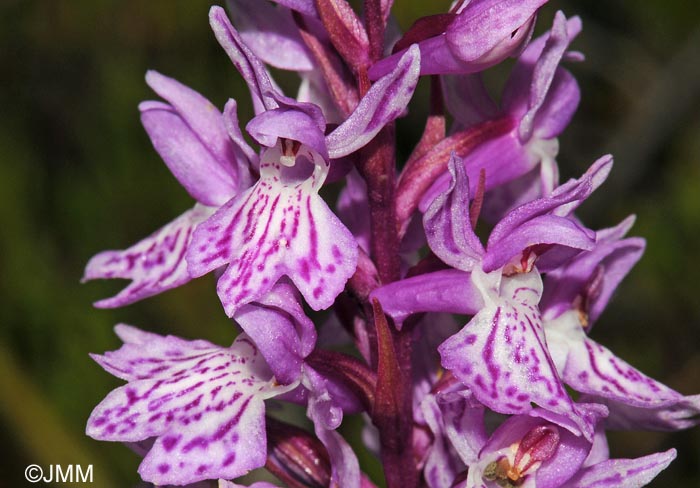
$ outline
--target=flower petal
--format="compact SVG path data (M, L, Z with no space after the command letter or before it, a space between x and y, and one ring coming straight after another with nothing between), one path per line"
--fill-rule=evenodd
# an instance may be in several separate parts
M445 34L445 38L451 52L464 63L475 63L483 65L482 69L497 63L513 53L524 40L523 35L527 36L528 24L537 11L547 0L477 0L468 3L448 27Z
M581 250L589 250L593 248L595 241L591 231L582 227L573 220L552 215L544 215L534 218L522 224L516 228L507 236L489 246L483 260L482 268L486 273L500 268L527 249L540 244L561 246Z
M103 251L92 258L88 263L82 280L121 278L133 280L130 284L115 296L95 302L95 306L101 308L111 308L126 305L186 283L192 278L187 269L185 254L196 226L207 218L214 212L214 208L197 205L150 236L125 250L115 251Z
M671 449L665 452L654 454L635 459L611 459L584 469L567 483L568 488L636 488L644 486L650 482L676 458L676 449Z
M508 213L494 228L489 237L487 250L496 242L506 238L525 222L539 216L550 213L563 217L567 216L573 209L587 198L606 178L612 168L612 157L604 156L598 159L578 180L571 180L555 189L550 195L533 201L520 206Z
M547 337L551 342L552 349L558 351L556 362L564 382L577 391L593 395L636 407L654 408L672 405L684 400L681 394L645 375L615 355L610 350L590 339L586 336L577 311L573 310L563 314L556 319L547 321L545 327Z
M209 17L211 27L217 39L247 84L251 94L256 115L266 110L276 108L277 104L271 95L275 90L271 80L261 60L249 49L231 23L223 9L217 5L210 8Z
M297 71L308 71L314 69L315 63L302 40L292 18L291 12L288 8L275 7L268 3L257 0L228 0L229 8L236 13L234 20L240 32L240 36L254 54L266 63L276 68Z
M226 134L220 112L204 98L192 91L192 96L197 95L206 110L211 110L210 117L217 119L227 143L213 151L203 138L212 136L199 132L188 123L183 114L169 105L158 102L144 102L139 105L142 123L151 140L154 147L175 177L194 199L205 205L216 206L222 204L238 191L240 183L239 173L242 165L236 165L236 156L234 147ZM182 90L190 90L181 85Z
M276 148L267 151L263 159L272 154L268 163L261 162L261 180L247 192L229 202L196 230L187 256L190 273L199 276L230 262L227 270L219 280L217 289L227 314L231 316L241 306L262 297L282 275L289 276L312 308L316 310L329 307L354 272L357 261L357 244L351 234L331 211L318 194L317 177L323 179L316 164L313 176L300 182L283 180L283 169L297 170L274 162L280 152Z
M611 413L605 422L606 428L618 430L638 430L675 431L689 428L700 424L700 395L684 396L673 404L655 408L647 408L635 407L619 402L595 396L585 395L586 401L593 401L605 404Z
M486 120L494 119L499 115L499 110L487 90L482 77L477 74L460 76L446 75L441 77L442 87L446 103L446 107L456 120L466 128Z
M504 110L522 120L520 130L521 138L528 139L535 128L534 121L543 104L555 103L547 98L556 97L569 98L562 95L571 95L569 84L559 85L552 91L553 81L560 69L559 65L569 45L581 30L581 18L573 17L567 21L561 12L556 13L551 31L532 41L521 54L504 89L502 100L502 106ZM561 117L562 121L566 119L565 113L575 111L576 105L566 106L562 103L561 107L564 112ZM557 124L556 130L544 130L543 134L562 132L563 128ZM549 123L545 118L537 118L542 122ZM552 106L546 110L553 115ZM558 83L566 82L566 79L560 79ZM577 100L577 97L571 97L571 101Z
M343 123L327 136L326 141L331 158L338 158L349 154L364 146L373 139L378 132L387 124L401 115L413 95L418 79L420 59L419 50L415 47L410 47L402 57L394 70L374 83L354 111Z
M370 248L370 222L366 217L369 213L369 205L367 197L367 188L363 179L355 169L347 175L345 187L341 190L336 207L338 215L346 226L353 234L361 249L368 253Z
M600 316L618 285L642 256L646 242L640 238L631 238L620 240L609 240L603 237L615 229L607 229L597 233L597 242L594 249L580 254L565 265L547 274L541 307L546 318L554 318L573 308L576 297L582 297L586 305L582 312L588 315L588 319L591 325ZM628 227L629 219L625 219L618 227Z
M445 428L443 416L437 401L433 395L427 395L420 406L421 411L426 423L433 435L434 440L425 461L424 476L427 484L429 488L450 488L457 474L464 469L464 465L452 454L450 443L444 432Z
M470 207L469 184L463 162L453 153L448 164L449 171L452 177L450 185L445 192L437 196L425 212L423 220L428 244L437 257L447 264L463 271L469 271L479 264L484 253L484 248L471 226L469 212Z
M445 270L420 275L405 279L385 285L372 292L371 297L378 299L382 306L383 311L394 319L398 326L410 315L421 312L440 312L464 314L474 314L483 307L483 300L478 290L474 287L469 274L458 270Z
M582 434L588 439L592 439L594 422L591 415L578 408L569 397L560 381L548 350L537 305L542 291L541 279L536 271L504 278L499 290L500 273L485 274L476 267L472 274L472 279L483 295L486 304L461 331L444 342L439 348L443 367L449 370L469 388L478 400L497 412L514 414L530 412L532 403L573 420Z
M257 302L245 305L238 310L233 317L255 343L272 370L278 382L288 384L300 378L303 360L314 348L316 341L316 331L313 322L305 315L296 290L292 284L281 282Z
M259 165L259 158L257 154L248 144L244 138L240 129L239 120L237 114L237 102L233 99L229 99L224 107L223 118L227 133L233 142L236 148L248 161L248 165L246 174L241 176L246 178L246 185L241 184L241 188L247 188L251 186L249 170L251 166L257 168Z
M319 126L317 117L322 117L319 108L312 104L302 104L298 102L294 108L279 108L266 111L258 115L249 122L246 127L247 132L261 145L272 147L277 144L279 137L302 143L314 149L325 160L329 160L324 135L325 123ZM308 110L317 112L316 117L310 115L304 111L298 109L300 105L304 105Z
M119 441L137 441L152 437L158 438L138 470L143 479L158 484L187 484L205 479L236 477L265 464L266 454L263 400L289 389L272 386L269 369L251 341L241 334L230 348L223 348L201 341L187 341L170 336L142 335L127 329L125 334L138 337L139 344L129 344L107 356L97 356L98 361L122 365L132 365L141 372L146 364L151 368L145 378L136 379L110 393L93 411L87 424L87 434L96 439ZM140 348L141 357L134 353Z

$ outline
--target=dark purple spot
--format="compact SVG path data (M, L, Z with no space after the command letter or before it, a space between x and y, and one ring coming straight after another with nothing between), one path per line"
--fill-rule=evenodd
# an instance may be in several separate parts
M180 438L181 437L172 436L167 437L163 438L162 442L164 449L168 452L170 452L178 442Z
M236 454L234 453L230 453L224 460L222 464L222 467L224 467L228 466L234 462L236 458Z
M168 464L163 463L163 464L158 465L158 471L162 474L163 474L167 473L170 469L170 465Z

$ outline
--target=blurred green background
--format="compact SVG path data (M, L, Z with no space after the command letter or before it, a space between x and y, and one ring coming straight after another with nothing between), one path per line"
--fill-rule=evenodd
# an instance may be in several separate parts
M119 344L111 327L121 321L156 331L230 344L233 332L217 301L211 276L121 310L95 310L90 302L117 292L121 282L78 284L85 264L98 251L129 246L190 207L192 202L158 158L138 120L137 103L153 97L143 80L146 69L156 69L200 91L221 108L229 96L238 98L242 122L252 111L242 82L212 36L207 24L208 1L33 1L5 0L0 3L0 417L0 445L6 446L0 467L0 486L25 486L24 469L29 464L94 464L94 487L138 486L138 457L120 444L96 442L84 436L85 421L93 407L119 382L91 361L86 353L116 349ZM592 334L648 374L687 394L700 392L700 187L700 12L690 1L673 0L585 2L580 1L551 2L540 17L539 30L546 28L556 8L583 16L584 31L573 46L587 54L587 62L570 67L582 85L582 103L573 124L561 139L560 167L564 178L578 175L599 155L613 151L617 161L610 179L580 211L585 221L594 228L613 225L632 212L639 217L632 233L647 238L648 252L622 287ZM700 428L675 434L645 433L611 433L612 455L633 457L676 446L678 458L653 486L700 487ZM395 10L404 29L416 16L442 12L449 3L445 0L429 2L397 0ZM420 129L409 121L398 124L404 154ZM292 94L293 80L282 82Z

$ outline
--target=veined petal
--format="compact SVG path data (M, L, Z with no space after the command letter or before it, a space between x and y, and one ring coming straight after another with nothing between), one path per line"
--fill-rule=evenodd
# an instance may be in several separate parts
M288 384L300 378L303 360L314 348L316 341L316 331L313 322L305 315L296 289L289 283L281 282L256 302L242 306L233 316L247 334L255 343L272 370L278 382Z
M488 436L484 422L485 409L482 404L470 405L469 400L459 399L451 401L440 401L440 407L444 421L445 433L461 460L468 466L476 462L479 454L488 440Z
M169 105L159 102L146 101L139 105L142 123L151 140L154 147L175 177L194 199L205 205L217 206L225 202L239 190L239 168L232 164L236 159L234 148L224 129L221 113L202 96L202 103L208 104L212 111L211 116L217 118L228 144L217 153L201 139L202 134L189 125L181 113Z
M95 307L106 308L119 307L182 285L192 278L187 269L185 255L196 226L205 220L214 212L214 208L197 205L150 236L125 250L116 251L104 251L96 255L88 262L82 281L117 278L132 279L131 283L115 296L95 302Z
M417 47L413 46L404 54L394 70L374 83L351 115L338 127L326 137L328 151L331 158L338 158L349 154L364 146L373 139L378 132L387 124L401 115L413 95L418 79L420 60L420 55Z
M567 488L638 488L648 484L676 458L676 452L674 448L664 452L650 455L635 459L611 459L584 469L567 483Z
M689 428L700 424L700 395L683 396L676 402L662 407L650 408L635 407L627 404L592 395L584 395L587 401L595 401L606 405L610 413L605 422L606 428L617 430L638 430L675 431Z
M227 314L231 316L241 306L262 297L282 275L289 276L312 308L316 310L330 306L355 270L357 259L357 244L351 234L327 206L317 192L327 172L323 161L302 146L292 167L283 165L280 147L276 147L265 151L261 165L261 180L246 193L230 201L195 231L194 240L187 257L190 272L197 277L228 263L228 269L219 280L217 289Z
M266 110L273 109L278 106L271 94L275 89L261 60L248 48L232 25L225 12L221 7L214 6L210 9L209 18L211 27L218 41L248 85L253 101L256 115Z
M473 284L469 274L462 271L452 269L418 275L385 285L372 292L371 297L379 300L385 313L389 315L397 322L397 326L410 315L421 312L440 312L464 314L474 314L483 307L483 300L479 291Z
M240 36L252 51L264 62L276 68L297 71L308 71L314 69L315 64L296 28L289 9L281 7L275 7L267 2L262 2L258 0L228 0L230 10L235 12L234 20L240 32Z
M636 407L652 408L665 406L680 402L683 398L681 394L650 378L613 354L610 350L590 339L586 336L577 311L572 310L553 320L547 321L545 327L547 338L552 340L552 349L566 352L555 361L565 383L577 391L609 399Z
M150 335L140 335L138 344L130 344L108 356L96 357L98 361L124 366L129 364L141 372L147 363L151 369L143 379L135 379L110 393L93 411L87 425L87 435L100 440L137 441L152 437L158 438L138 469L143 479L158 484L185 484L212 478L234 478L263 465L266 458L266 443L263 400L284 392L290 387L273 387L272 375L252 342L243 335L239 336L230 348L223 348L201 341L187 341L169 336ZM126 336L139 336L135 331L126 329ZM140 347L141 357L134 353Z
M569 397L560 381L553 362L549 354L539 312L537 306L542 290L541 279L537 271L501 279L500 273L486 274L476 267L472 273L472 279L481 292L486 304L461 331L444 342L438 349L442 359L442 366L448 369L470 389L476 398L488 407L500 413L520 414L532 411L531 403L558 414L571 418L577 427L575 434L582 433L587 439L592 439L594 428L593 416L578 408Z
M452 178L449 186L445 192L437 196L425 212L423 220L428 244L437 257L447 264L463 271L469 271L479 264L484 253L484 248L471 227L469 212L470 207L469 188L469 182L463 162L453 153L448 164L448 168Z

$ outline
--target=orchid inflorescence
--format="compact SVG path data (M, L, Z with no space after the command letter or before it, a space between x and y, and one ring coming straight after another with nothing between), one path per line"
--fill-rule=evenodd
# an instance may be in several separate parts
M557 12L547 33L531 40L538 11L547 0L459 0L447 13L421 18L402 36L392 23L392 0L365 0L361 16L344 0L230 0L232 23L222 8L212 7L208 17L216 38L248 86L255 115L244 127L257 149L243 136L233 98L220 110L193 89L151 70L145 80L163 101L145 101L139 107L143 125L164 162L196 202L193 208L128 249L98 253L87 265L84 279L117 278L132 280L119 294L96 302L97 307L122 307L214 271L223 311L241 328L230 347L154 334L121 324L115 328L123 347L93 357L105 370L128 382L107 395L88 419L87 434L96 439L126 442L144 455L138 474L155 485L193 485L212 480L224 487L239 487L235 479L264 466L288 487L375 487L362 470L353 448L337 430L346 414L365 413L364 443L379 456L389 488L644 486L676 457L675 449L634 459L610 459L605 431L609 429L678 430L700 423L700 395L686 397L638 371L588 335L620 282L642 255L645 240L626 236L635 218L598 231L587 228L574 212L607 179L613 157L601 156L580 178L559 183L557 138L570 122L580 99L578 84L562 64L584 58L568 47L581 30L581 19ZM397 161L395 120L405 114L421 75L430 85L430 113L408 159ZM516 58L497 104L490 95L480 73L508 58ZM303 405L314 431L265 412L265 400ZM266 67L297 72L302 81L295 99L284 95ZM318 194L327 183L344 183L334 207ZM322 324L308 316L329 308L335 313Z

